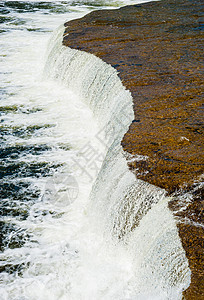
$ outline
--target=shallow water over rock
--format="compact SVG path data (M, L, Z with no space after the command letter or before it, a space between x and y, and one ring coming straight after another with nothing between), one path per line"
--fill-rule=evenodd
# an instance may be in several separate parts
M203 274L202 255L202 246L203 226L201 218L203 204L201 183L204 163L203 152L203 106L202 102L203 94L203 26L201 20L203 5L202 1L178 0L164 0L164 1L124 7L118 10L98 11L93 12L81 19L72 21L65 24L65 33L63 44L72 48L89 52L99 57L116 68L123 83L131 92L133 97L135 118L123 139L122 144L124 149L134 156L128 164L137 177L165 189L175 198L169 203L178 220L178 226L181 238L188 257L192 273L192 284L185 294L186 299L201 299L204 287L201 280ZM148 159L133 159L138 155L142 155Z

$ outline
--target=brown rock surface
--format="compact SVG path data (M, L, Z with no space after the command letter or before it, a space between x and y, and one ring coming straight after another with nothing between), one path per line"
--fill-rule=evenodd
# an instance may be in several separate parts
M191 285L184 293L186 299L204 299L203 254L203 190L198 183L201 179L204 164L203 149L203 70L203 29L202 18L204 3L200 0L162 0L164 1L124 7L117 10L95 11L82 18L67 23L65 33L69 33L63 40L64 45L77 49L93 53L117 69L124 86L131 91L133 97L135 118L122 141L123 148L130 153L148 156L148 160L131 163L130 167L139 178L166 189L174 198L169 205L178 219L178 227L180 236L187 255L192 273ZM184 195L191 195L191 200L187 205ZM186 207L181 212L180 207Z

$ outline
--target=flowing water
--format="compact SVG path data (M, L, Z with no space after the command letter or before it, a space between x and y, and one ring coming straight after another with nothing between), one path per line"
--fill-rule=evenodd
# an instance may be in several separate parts
M179 238L175 222L168 208L168 198L163 190L137 179L127 168L127 160L140 160L140 156L131 157L122 151L120 142L133 118L132 101L131 94L123 87L114 69L93 55L63 47L61 42L64 22L84 15L94 9L120 6L137 2L125 1L93 1L0 1L1 33L0 72L1 76L0 129L1 140L0 151L0 193L1 201L0 272L0 299L16 300L45 299L87 300L162 299L181 299L182 292L190 283L190 273L187 260Z

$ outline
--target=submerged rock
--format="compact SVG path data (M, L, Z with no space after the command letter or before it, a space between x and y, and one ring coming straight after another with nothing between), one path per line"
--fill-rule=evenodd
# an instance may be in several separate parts
M134 155L142 155L149 159L141 160L131 160L129 166L137 177L155 185L166 189L173 197L169 205L178 219L178 228L181 239L188 258L192 274L190 287L184 292L185 299L202 299L204 292L202 256L203 242L203 188L201 184L204 163L203 152L203 106L202 102L203 88L203 27L201 20L203 5L202 1L196 0L162 0L164 1L128 6L115 10L95 11L80 19L66 23L63 44L72 48L89 52L99 57L116 68L125 87L132 92L135 117L122 142L124 150Z

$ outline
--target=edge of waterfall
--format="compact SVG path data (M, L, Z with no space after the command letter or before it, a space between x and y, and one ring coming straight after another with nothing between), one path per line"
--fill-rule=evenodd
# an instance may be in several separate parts
M159 286L167 290L167 299L182 298L182 292L190 285L190 272L187 259L179 237L175 221L172 214L168 208L168 198L165 190L138 179L128 168L127 160L141 160L140 156L131 156L124 152L121 145L121 141L129 126L134 118L132 97L130 92L125 89L114 68L92 54L62 46L62 40L65 26L60 26L51 39L48 48L47 62L45 68L45 75L69 88L83 99L93 112L102 131L105 148L105 157L100 170L93 184L88 212L96 227L103 231L106 239L114 239L116 244L122 240L131 255L135 256L135 268L146 270L141 275L146 286Z

